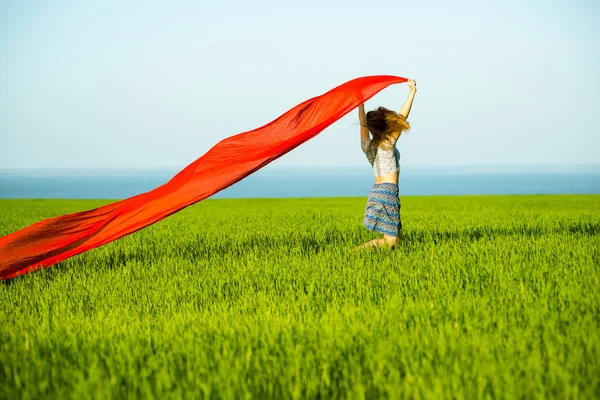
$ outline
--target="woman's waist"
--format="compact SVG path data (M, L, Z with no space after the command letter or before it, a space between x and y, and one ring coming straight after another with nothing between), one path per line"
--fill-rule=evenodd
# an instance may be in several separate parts
M391 173L390 173L382 175L375 175L375 184L391 184L396 185L398 184L399 176L399 170L396 171Z

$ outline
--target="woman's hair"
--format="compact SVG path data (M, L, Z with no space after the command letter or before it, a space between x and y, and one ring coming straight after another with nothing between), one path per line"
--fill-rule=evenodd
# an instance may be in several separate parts
M367 112L366 117L366 123L367 127L373 136L373 142L385 149L390 149L392 145L389 140L391 133L397 132L401 133L410 129L410 124L406 121L404 117L397 113L384 107L378 107L377 109Z

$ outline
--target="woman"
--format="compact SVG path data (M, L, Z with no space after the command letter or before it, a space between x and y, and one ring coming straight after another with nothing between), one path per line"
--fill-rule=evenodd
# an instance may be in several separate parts
M361 147L373 168L375 176L375 182L368 197L363 223L367 229L378 232L383 234L383 238L374 239L356 248L383 246L393 247L402 237L402 226L400 216L400 207L398 186L400 153L396 148L396 143L402 132L410 129L410 125L406 120L410 112L416 91L416 82L410 78L408 82L410 93L402 108L398 114L383 107L368 112L365 117L364 105L359 105L359 116L361 127Z

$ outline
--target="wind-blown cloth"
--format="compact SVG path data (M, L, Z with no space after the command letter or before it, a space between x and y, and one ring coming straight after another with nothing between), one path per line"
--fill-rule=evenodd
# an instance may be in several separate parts
M406 82L406 78L386 75L355 78L321 95L302 102L273 121L259 128L229 137L219 142L206 153L181 171L165 184L145 193L94 209L44 220L0 238L0 279L11 278L38 269L51 266L70 257L113 241L159 221L184 208L204 199L237 182L290 151L311 138L389 85Z

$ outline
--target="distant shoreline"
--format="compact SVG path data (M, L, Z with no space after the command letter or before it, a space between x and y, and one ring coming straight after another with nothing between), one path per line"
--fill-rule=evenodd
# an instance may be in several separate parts
M584 173L600 173L600 163L598 164L541 165L522 165L518 164L510 165L478 164L424 165L401 165L401 172L421 174L437 174L516 173L571 173L575 172ZM173 176L186 166L181 167L133 168L0 168L0 176L131 176L148 175ZM268 175L316 173L323 174L338 173L368 173L371 168L367 165L311 166L276 166L269 165L257 171L252 175Z
M520 171L515 170L491 171L476 169L415 170L409 167L401 171L399 183L400 196L528 195L541 194L600 194L600 171L578 169L555 171ZM0 175L0 198L122 199L150 191L168 182L176 173L163 171L140 171L136 172L116 171L109 173L105 171L94 174L83 171L58 173L22 172ZM366 196L374 182L372 171L368 168L324 169L279 169L257 171L257 172L210 197L217 198L311 198L356 197Z
M521 199L527 197L600 197L600 193L582 194L573 194L552 193L548 194L478 194L434 195L401 195L401 198L409 198L413 199L418 198L437 198L441 199L446 198L489 198L504 198L517 197ZM318 200L354 200L367 199L368 193L363 196L339 196L317 197L235 197L211 197L198 201L198 203L208 201L259 201L266 200L271 201ZM119 198L0 198L0 202L19 202L42 201L94 202L115 202L123 200Z

